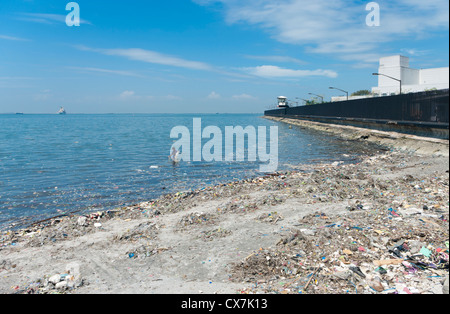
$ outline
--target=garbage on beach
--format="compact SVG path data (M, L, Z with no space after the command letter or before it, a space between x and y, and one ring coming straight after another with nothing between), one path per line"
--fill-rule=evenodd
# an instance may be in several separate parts
M71 293L77 289L87 284L88 284L82 275L83 270L81 268L79 264L74 262L67 265L65 268L64 272L51 275L46 275L31 282L25 285L21 286L16 286L12 287L16 294L66 294Z
M391 211L387 209L356 213L350 212L345 215L325 215L329 220L338 222L322 229L324 213L318 213L306 216L299 221L299 228L315 231L307 234L299 229L292 229L290 234L281 239L277 246L258 251L246 259L234 265L232 280L239 282L255 282L254 288L243 291L247 293L279 293L286 290L290 293L316 293L320 294L339 293L347 293L370 294L375 293L390 294L441 293L446 290L444 282L448 276L449 266L449 252L446 244L448 237L448 223L436 220L424 226L417 217L394 221L389 218ZM322 270L315 275L315 281L306 288L307 280L318 266ZM384 234L380 234L373 229L374 224L385 228ZM356 221L361 228L351 228ZM424 244L418 253L415 246Z
M280 227L289 221L290 226L277 234L273 244L246 252L234 262L225 266L230 269L229 280L244 285L240 293L365 294L401 294L448 293L449 249L449 195L448 173L437 173L426 178L405 175L394 180L383 179L383 174L391 173L391 167L399 167L404 160L404 155L387 154L380 157L365 160L364 164L376 165L368 170L360 165L318 165L306 170L280 173L164 195L158 199L107 211L58 218L15 231L9 231L1 234L0 248L39 247L48 244L56 243L102 231L96 224L107 230L111 221L128 221L137 219L143 222L116 236L113 240L127 246L119 254L126 262L131 264L158 257L172 248L158 245L157 240L160 226L151 220L162 215L177 214L175 224L179 232L191 232L199 242L221 241L236 233L216 224L225 215L232 215L238 219L250 214L252 223L262 223L266 227ZM292 205L291 200L296 200L300 211L304 205L318 210L292 217L283 217L281 208ZM202 212L196 206L212 200L216 207L209 212ZM15 268L13 262L0 260L0 270L10 271ZM390 162L388 167L380 167L377 163L380 159ZM331 205L334 210L324 210Z

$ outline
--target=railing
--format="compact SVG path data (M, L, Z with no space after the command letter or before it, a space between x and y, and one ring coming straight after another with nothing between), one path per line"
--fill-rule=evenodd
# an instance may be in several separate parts
M412 124L420 125L422 123L429 125L431 124L435 125L448 126L449 122L449 89L444 90L440 90L391 96L362 99L329 103L280 109L266 111L264 115L268 116L305 117L311 118L318 117L323 117L339 119L355 119L379 121L385 123L386 121L399 122L416 122Z

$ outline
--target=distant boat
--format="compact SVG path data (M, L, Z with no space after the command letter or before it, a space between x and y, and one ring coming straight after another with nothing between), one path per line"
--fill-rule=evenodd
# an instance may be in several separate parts
M64 107L61 107L59 111L56 113L60 115L65 115L66 113L66 109L65 111Z

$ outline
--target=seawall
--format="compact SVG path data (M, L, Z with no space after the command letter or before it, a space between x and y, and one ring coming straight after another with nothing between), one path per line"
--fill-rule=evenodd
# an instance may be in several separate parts
M265 116L294 119L331 124L344 125L390 132L394 132L449 140L449 90L441 90L392 96L370 98L313 105L270 110L265 112Z
M374 129L362 128L349 125L340 125L306 120L287 118L289 117L279 117L265 116L266 119L282 122L301 127L313 129L324 132L327 132L335 136L338 136L348 140L353 140L368 141L388 148L425 155L442 156L449 157L449 140L433 138L395 132L382 131Z

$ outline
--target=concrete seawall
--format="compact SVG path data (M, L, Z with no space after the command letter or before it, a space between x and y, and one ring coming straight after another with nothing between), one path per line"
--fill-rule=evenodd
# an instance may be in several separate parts
M345 125L389 132L395 132L449 140L449 89L440 90L389 96L368 98L303 106L274 109L265 111L265 116L304 120L332 124Z
M423 137L428 137L447 140L449 139L449 129L448 124L442 123L434 123L397 121L366 119L345 118L333 117L307 116L285 116L281 115L276 117L293 119L297 119L328 124L332 124L352 126L374 130L386 131L387 132L395 132L420 136Z
M343 138L349 140L354 140L367 141L390 148L398 149L403 151L412 152L423 155L432 155L449 157L449 140L439 139L388 131L383 131L347 125L340 125L313 121L271 116L263 116L267 119L286 123L300 127L314 129L320 131L329 133Z

